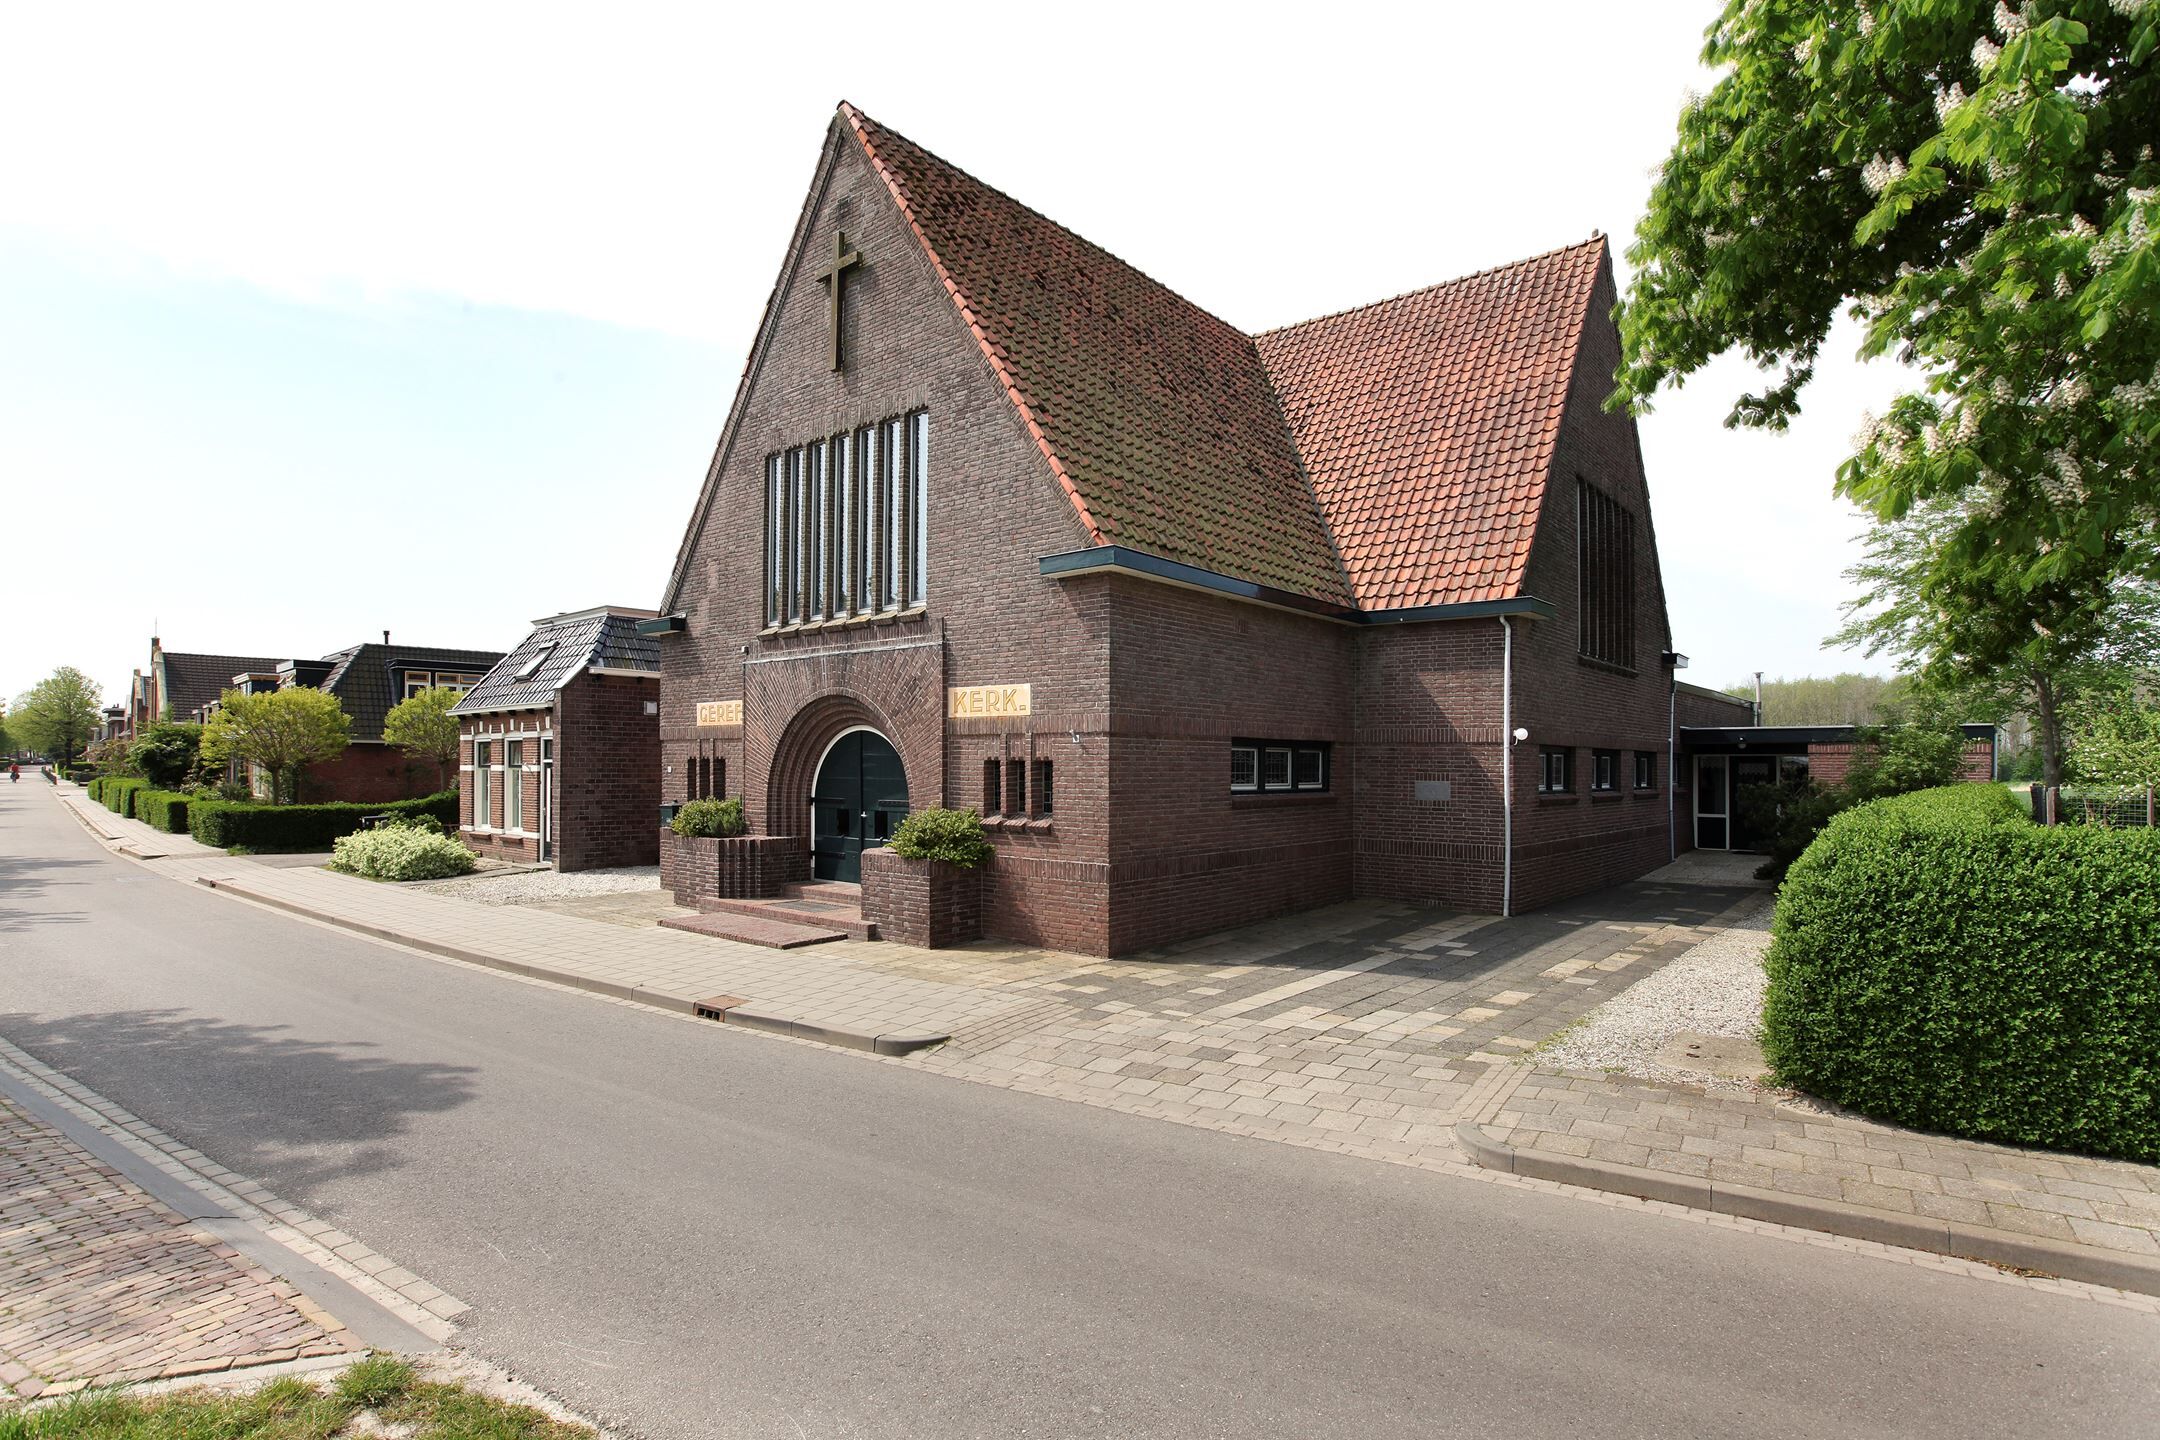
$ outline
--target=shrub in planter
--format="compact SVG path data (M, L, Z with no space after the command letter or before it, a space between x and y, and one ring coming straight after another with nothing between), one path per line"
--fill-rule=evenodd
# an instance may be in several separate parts
M895 830L888 844L893 853L907 859L943 861L966 869L988 863L996 853L985 835L979 814L973 809L958 810L931 808L910 813Z
M470 873L476 865L474 854L458 841L413 825L389 825L337 838L329 869L383 881L407 881L443 878Z
M687 837L730 837L743 835L746 831L743 801L737 797L724 799L704 799L691 801L679 806L669 826L675 835Z
M1834 819L1791 869L1780 896L1767 968L1763 1047L1780 1080L1883 1119L1977 1138L2160 1161L2160 920L2160 832L2032 825L2003 786L1962 784L1857 806Z
M364 818L373 815L426 816L443 823L454 824L458 813L458 795L454 789L419 799L379 804L342 803L285 806L227 801L196 801L189 806L189 831L198 841L221 848L243 847L260 852L326 850L339 837L358 831Z
M143 789L135 794L134 803L136 817L155 828L168 833L186 833L188 829L187 817L190 800L187 795L169 790Z

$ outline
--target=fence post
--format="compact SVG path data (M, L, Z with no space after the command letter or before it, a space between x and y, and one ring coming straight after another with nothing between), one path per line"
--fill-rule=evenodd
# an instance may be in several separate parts
M2046 815L2044 823L2050 827L2060 825L2060 787L2049 786L2046 791L2045 800Z
M2047 823L2044 787L2041 782L2033 782L2029 787L2029 799L2033 822L2042 825Z

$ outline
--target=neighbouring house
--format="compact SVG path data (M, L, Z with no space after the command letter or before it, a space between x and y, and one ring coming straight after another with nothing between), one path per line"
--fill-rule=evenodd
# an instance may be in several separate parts
M475 852L500 859L550 863L562 871L658 864L660 844L654 822L661 798L658 643L638 633L638 623L656 615L652 610L602 606L534 621L534 630L465 694L453 711L460 721L461 837Z
M408 696L433 686L468 691L501 657L501 652L390 645L387 631L382 642L356 645L316 660L169 652L154 635L149 670L137 672L131 689L126 734L161 719L206 723L227 692L260 693L301 684L324 689L336 695L350 722L352 743L339 758L309 767L299 783L301 800L379 802L427 794L445 781L428 761L416 761L382 741L382 723L390 708ZM244 777L259 794L269 790L266 776Z
M1804 777L1824 786L1840 784L1850 774L1858 744L1856 727L1845 725L1770 726L1722 724L1712 717L1704 724L1681 724L1678 741L1692 802L1682 809L1682 848L1758 850L1764 838L1749 831L1741 794L1751 786L1787 783ZM1990 723L1968 723L1960 727L1965 738L1959 779L1970 783L1994 780L1997 767L1998 727Z
M1519 911L1642 874L1675 853L1677 673L1645 477L1632 418L1603 408L1619 353L1610 247L1602 236L1395 298L1258 335L1245 332L845 104L835 116L650 632L660 638L663 800L740 795L754 836L789 874L862 887L866 915L890 866L863 863L912 809L978 807L997 853L981 874L980 925L988 935L1094 953L1124 954L1283 911L1364 895L1490 911Z

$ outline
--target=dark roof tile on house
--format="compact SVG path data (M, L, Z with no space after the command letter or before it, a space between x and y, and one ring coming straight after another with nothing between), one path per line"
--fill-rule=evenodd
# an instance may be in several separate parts
M1381 302L1262 334L1257 341L1362 610L1514 598L1523 581L1592 291L1606 262L1605 241L1595 237L1586 242Z
M400 675L407 669L445 669L480 674L490 670L503 656L499 652L366 643L323 657L333 666L319 687L337 696L350 721L353 741L380 741L384 716L404 698Z
M200 710L234 687L234 676L241 674L274 672L281 661L273 658L185 653L166 650L160 652L164 672L162 701L175 721L200 721Z
M452 714L464 716L552 705L559 689L591 666L658 673L661 661L657 640L637 634L637 619L650 617L650 611L568 615L541 622L453 708Z

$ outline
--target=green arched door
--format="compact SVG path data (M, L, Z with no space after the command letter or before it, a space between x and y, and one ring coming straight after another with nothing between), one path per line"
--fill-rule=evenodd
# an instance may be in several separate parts
M908 794L904 770L896 750L883 735L867 729L847 732L834 743L821 764L811 797L813 870L816 879L855 882L860 880L860 856L864 849L883 844L908 812Z

